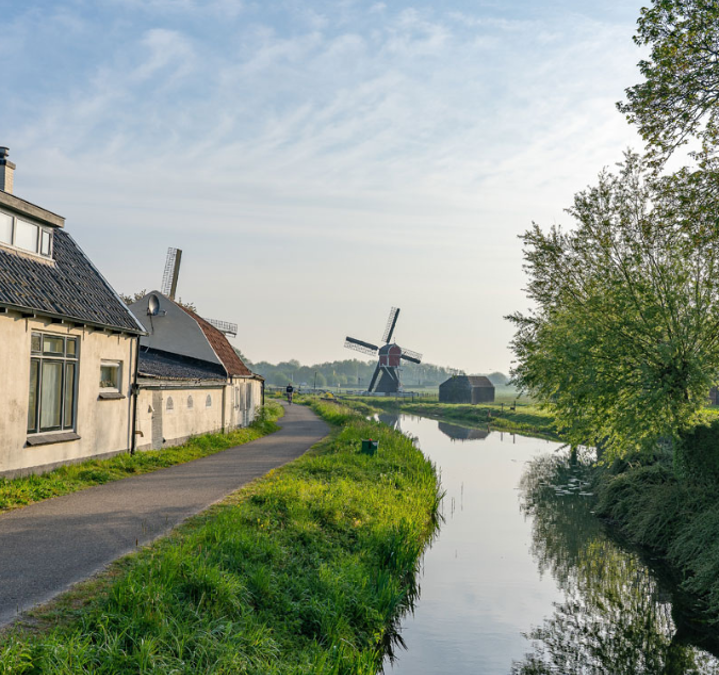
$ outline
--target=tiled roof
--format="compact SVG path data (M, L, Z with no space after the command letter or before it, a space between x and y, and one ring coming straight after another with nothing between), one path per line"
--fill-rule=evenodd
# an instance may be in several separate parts
M233 376L241 376L250 377L255 375L244 364L232 347L224 334L204 319L185 307L180 306L183 310L197 322L216 354L227 370L228 375Z
M83 323L118 329L132 333L141 333L142 329L124 304L83 252L65 231L54 229L53 257L55 265L0 247L0 305L31 310L54 317L63 318Z
M139 355L139 376L178 380L206 380L210 379L224 381L226 376L221 366L203 361L152 349L141 349Z

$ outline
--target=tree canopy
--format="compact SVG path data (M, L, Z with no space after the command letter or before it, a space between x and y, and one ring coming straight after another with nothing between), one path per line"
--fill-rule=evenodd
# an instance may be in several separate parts
M715 0L655 0L650 8L642 8L634 41L639 45L650 47L650 58L638 63L644 81L626 90L627 100L618 104L619 110L626 114L630 122L635 123L655 158L665 158L692 136L700 138L705 148L716 147L719 136L719 3Z
M525 269L529 276L528 294L537 309L507 317L518 327L512 345L518 360L514 374L516 383L547 403L572 444L601 444L612 454L621 455L661 438L673 438L696 422L711 385L719 380L719 213L715 207L719 173L713 160L705 159L704 166L697 170L684 169L671 176L658 176L643 157L628 152L617 173L601 172L597 185L577 194L569 212L577 226L566 232L556 225L545 234L536 224L524 236Z

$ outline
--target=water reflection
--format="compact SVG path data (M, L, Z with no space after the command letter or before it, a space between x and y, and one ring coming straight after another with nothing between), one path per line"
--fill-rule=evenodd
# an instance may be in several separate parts
M719 673L719 661L691 645L695 637L688 621L679 617L678 605L637 553L622 549L607 536L600 521L592 515L590 494L587 488L588 457L572 463L565 456L540 456L530 462L521 482L521 510L532 522L532 552L542 572L550 572L565 595L564 601L555 604L553 614L529 634L533 650L512 667L512 674L519 675L578 673L625 675L667 675Z
M400 416L398 415L387 413L381 413L377 415L376 414L375 419L392 428L396 430L401 431Z
M453 440L465 441L470 440L486 439L489 435L490 431L475 428L471 428L443 422L439 422L438 427L441 432Z

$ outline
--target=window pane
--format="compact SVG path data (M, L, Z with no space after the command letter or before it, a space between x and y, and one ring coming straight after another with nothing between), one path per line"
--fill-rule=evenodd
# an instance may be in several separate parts
M43 361L42 366L42 376L40 400L41 411L40 418L40 427L41 431L55 429L61 427L62 387L63 363L58 361Z
M51 247L51 233L45 230L41 230L41 240L40 253L43 255L49 256Z
M66 369L64 407L64 420L63 424L64 428L73 428L75 396L75 380L76 364L72 363L67 363L65 367Z
M12 244L12 227L13 221L12 217L4 213L0 213L0 242L8 244Z
M68 338L66 342L67 355L70 357L77 356L77 339L73 338Z
M30 251L37 252L38 248L38 226L18 219L16 221L15 246Z
M105 364L101 365L100 382L100 388L110 388L119 389L119 366L116 364Z
M41 352L42 339L41 335L37 334L32 334L31 339L31 351L37 353Z
M45 354L51 354L64 355L64 338L46 335L45 334L43 342L43 350Z
M30 366L30 388L28 410L28 432L34 432L37 428L37 401L38 383L39 361L32 358Z

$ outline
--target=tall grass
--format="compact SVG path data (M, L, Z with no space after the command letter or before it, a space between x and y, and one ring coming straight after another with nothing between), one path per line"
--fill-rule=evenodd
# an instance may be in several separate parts
M0 512L21 507L32 503L78 491L93 486L195 460L259 438L278 429L276 421L284 412L282 406L274 402L268 402L260 412L256 421L246 428L234 430L228 433L208 434L192 438L182 445L153 451L141 451L134 454L121 454L108 459L95 459L76 464L63 466L42 475L30 475L12 479L0 478Z
M335 405L313 403L315 409L337 427L330 437L297 461L276 470L186 524L169 537L114 565L109 574L39 615L40 628L18 627L0 642L0 674L96 673L100 674L161 673L370 675L379 671L386 648L393 643L397 618L411 606L417 590L415 580L421 553L435 527L439 496L435 470L409 439L383 425L366 422L358 414ZM358 453L361 438L379 439L379 452L374 458Z

